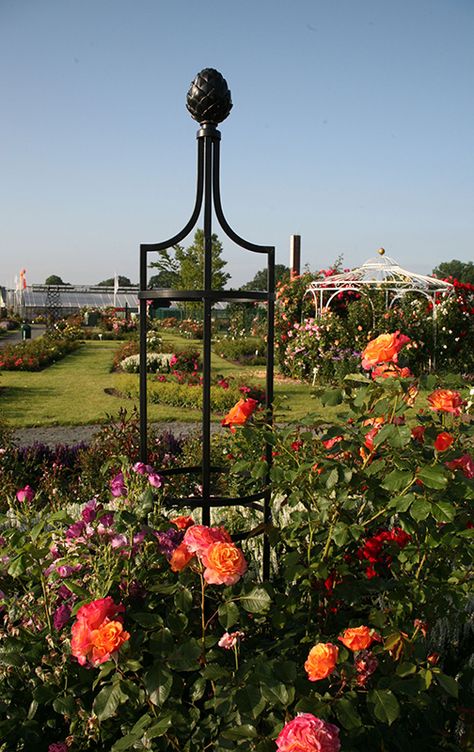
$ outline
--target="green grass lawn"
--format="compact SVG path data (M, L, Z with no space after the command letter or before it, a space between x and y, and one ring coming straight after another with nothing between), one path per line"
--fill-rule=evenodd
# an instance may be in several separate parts
M108 415L116 415L121 407L131 412L138 404L138 399L129 399L108 395L105 390L113 389L120 393L138 384L138 375L115 373L110 372L114 353L118 346L114 341L88 341L75 352L40 372L15 372L1 371L0 376L0 418L15 428L54 425L77 425L103 422ZM275 391L276 397L282 400L282 406L276 414L283 420L299 419L308 413L318 408L318 401L311 399L310 386L296 382L279 383L277 375ZM237 366L213 354L212 365L215 373L242 379L251 384L264 384L264 370L262 366L253 367ZM200 421L200 412L193 409L150 403L148 407L150 421ZM173 351L175 344L202 347L202 342L183 339L164 333L163 351ZM330 419L331 415L325 408L324 415ZM223 416L215 415L213 419L218 420Z
M104 422L108 415L115 416L121 408L126 408L129 413L138 407L138 399L110 395L104 390L113 390L117 393L123 393L129 390L138 395L138 374L110 373L114 353L119 345L113 341L87 341L75 352L53 365L40 372L0 372L0 418L15 428L33 426L94 424ZM281 379L276 371L275 376L275 388L276 418L278 422L299 421L310 412L330 423L341 411L341 407L323 407L318 399L312 396L310 385L287 379ZM249 384L265 386L264 366L238 366L212 353L213 373L235 378ZM148 408L149 419L156 422L199 421L202 413L196 409L149 403ZM202 349L202 342L197 340L186 340L176 335L163 332L163 351L172 352L177 345ZM455 375L450 379L443 378L443 385L455 388L459 385L452 383ZM212 419L219 421L223 415L214 415ZM426 395L421 395L419 399L423 405ZM459 383L459 376L454 380Z

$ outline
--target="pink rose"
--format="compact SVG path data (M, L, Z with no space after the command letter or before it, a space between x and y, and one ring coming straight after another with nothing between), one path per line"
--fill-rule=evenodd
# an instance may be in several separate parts
M19 502L26 502L24 501L31 502L35 495L35 491L28 484L26 486L16 492L16 497Z
M304 713L298 715L291 721L285 725L276 740L277 749L280 752L339 752L340 748L339 731L338 727L332 724L317 718L313 715L309 713Z
M196 554L201 558L205 553L211 544L218 542L231 542L230 536L224 528L220 527L209 527L201 525L193 525L186 530L183 542L189 551Z

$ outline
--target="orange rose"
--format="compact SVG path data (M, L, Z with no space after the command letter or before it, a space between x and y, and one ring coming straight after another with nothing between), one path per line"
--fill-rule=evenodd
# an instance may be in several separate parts
M222 541L218 541L210 546L202 557L202 561L205 567L204 578L208 584L217 584L234 585L247 570L247 563L241 551L232 543Z
M453 444L454 440L453 436L447 432L441 432L436 438L434 444L435 449L439 452L445 451Z
M344 646L355 652L356 651L363 650L369 648L372 643L381 640L380 635L378 634L372 629L366 626L361 626L359 627L346 629L341 637L337 638L344 644Z
M170 519L170 523L175 525L179 530L185 530L189 527L195 524L194 519L189 516L178 516L178 517Z
M181 542L173 552L170 559L170 567L173 572L178 572L185 568L194 555L194 553L190 551L184 542Z
M187 529L183 539L183 542L191 553L195 553L201 557L211 545L217 542L231 542L231 538L227 531L222 527L211 527L200 525L193 525Z
M374 367L371 374L372 380L379 377L384 378L408 378L412 376L410 369L406 367L400 368L393 364L383 363Z
M105 621L110 621L115 619L116 615L126 610L123 605L115 604L111 595L107 597L95 600L80 607L77 612L76 618L79 620L85 620L90 629L97 629Z
M222 426L228 426L234 433L234 425L244 425L252 415L258 405L258 401L252 398L248 398L246 399L240 399L238 403L232 408L222 421Z
M310 681L315 681L323 679L330 675L334 670L337 660L339 651L338 647L330 643L317 643L310 651L304 666Z
M411 340L405 335L401 335L398 330L394 333L385 333L370 341L362 353L362 367L367 370L379 363L393 362L397 362L398 353L405 344Z
M110 596L84 605L78 610L76 622L72 625L71 651L81 665L86 665L95 667L109 660L112 654L119 650L122 644L130 638L130 634L124 630L120 617L114 618L119 612L124 610L123 606L115 604Z
M90 662L95 666L107 661L113 653L117 651L121 646L125 642L130 638L130 634L124 630L123 625L117 621L112 621L105 624L97 630L93 631L91 637L91 651Z
M444 412L451 413L454 415L459 415L464 402L459 392L454 390L444 389L437 389L430 394L427 399L431 409Z

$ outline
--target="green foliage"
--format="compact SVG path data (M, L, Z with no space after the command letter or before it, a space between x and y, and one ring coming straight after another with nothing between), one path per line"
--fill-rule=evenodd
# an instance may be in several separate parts
M180 245L173 246L173 253L168 249L158 251L158 260L151 263L150 267L159 270L158 274L151 278L154 287L168 287L176 289L189 290L202 289L204 284L204 231L197 228L192 244L186 248ZM227 282L231 276L223 270L227 263L222 257L222 244L215 233L211 238L211 264L212 268L211 285L214 290L222 290ZM185 309L191 312L195 309L195 304L187 304Z
M213 347L216 354L233 362L245 365L260 365L266 363L266 348L263 338L247 337L235 339L231 337L214 340Z
M257 272L252 280L241 286L240 290L257 291L266 291L268 286L267 281L267 269L265 268ZM282 264L275 264L275 284L287 282L289 280L290 272L290 268Z
M119 287L127 287L132 286L131 280L127 277L122 275L118 275L118 283ZM115 277L111 277L98 283L98 286L107 287L114 287L115 281Z
M60 276L56 275L52 275L48 276L45 280L44 284L50 286L64 285L65 284Z
M443 262L433 269L432 274L440 279L453 278L460 281L460 282L474 284L474 264L472 261L464 262L454 259L448 262Z
M261 580L261 511L253 506L213 510L213 525L224 525L241 544L249 569L231 585L206 584L201 561L194 559L179 572L173 571L163 545L183 539L172 519L188 512L201 478L164 474L164 487L150 486L150 470L138 466L138 433L130 420L107 426L58 493L41 476L46 466L33 477L39 488L32 501L18 502L14 478L25 482L20 459L9 445L0 456L0 470L10 478L0 508L1 555L0 735L6 750L44 749L67 738L75 751L150 749L198 752L207 749L271 752L282 726L299 713L310 713L339 726L342 751L404 752L415 741L419 752L468 752L472 742L472 619L472 512L474 463L471 458L474 432L471 416L411 407L414 381L394 379L367 381L347 379L342 386L320 391L323 404L342 410L333 424L308 415L303 424L271 428L259 412L244 426L212 438L213 465L222 469L212 494L259 491L272 476L272 519L266 527L271 545L271 577L267 583ZM106 661L94 668L81 667L71 653L71 629L80 606L108 594L125 608L121 617L130 638ZM188 466L199 456L200 440L194 440L188 449L163 437L149 436L154 469ZM339 647L337 661L324 678L309 679L305 665L310 649L319 642ZM346 629L367 627L368 643L358 649L347 641ZM449 433L454 441L443 451L435 445L440 433ZM119 496L110 493L120 470L125 490ZM406 429L407 410L416 411L415 431ZM218 644L226 630L235 642L227 649ZM273 466L268 469L264 441L270 443Z

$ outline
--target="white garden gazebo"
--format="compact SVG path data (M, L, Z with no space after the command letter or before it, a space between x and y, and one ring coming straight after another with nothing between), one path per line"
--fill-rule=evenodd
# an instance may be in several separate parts
M370 297L370 291L377 291L383 293L385 297L385 306L388 311L407 293L417 294L426 297L432 304L433 334L433 355L429 366L434 367L436 346L436 295L441 293L450 294L454 288L452 284L435 278L431 276L418 274L404 269L393 259L385 255L385 251L382 247L378 252L379 256L368 260L357 268L312 282L305 293L304 298L312 298L315 310L315 318L321 316L325 309L329 308L339 293L351 291L366 296L373 313L373 322L375 327L375 311L373 303Z

